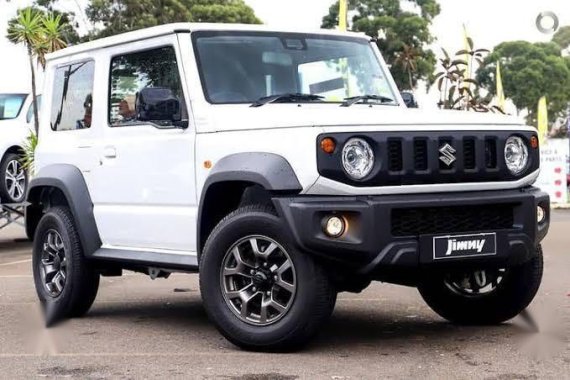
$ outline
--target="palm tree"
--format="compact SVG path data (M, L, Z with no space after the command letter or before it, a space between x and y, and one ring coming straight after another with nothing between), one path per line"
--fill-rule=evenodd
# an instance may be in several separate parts
M39 131L39 123L37 102L36 83L34 63L34 50L42 43L43 35L42 15L36 8L30 7L19 10L17 16L8 23L7 37L13 44L25 44L28 53L31 75L33 103L34 115L34 125L36 133Z
M38 50L38 58L40 59L45 70L45 54L53 52L67 47L67 42L62 38L65 32L63 23L62 22L62 17L60 14L50 13L42 18L43 36L43 45L46 48L41 56Z

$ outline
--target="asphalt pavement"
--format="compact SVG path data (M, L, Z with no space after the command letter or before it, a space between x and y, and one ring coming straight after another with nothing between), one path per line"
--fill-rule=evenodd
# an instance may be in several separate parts
M301 352L290 354L263 354L242 351L223 339L208 320L201 304L197 275L176 274L167 279L152 280L145 276L128 272L121 278L103 278L96 303L86 317L69 321L59 327L47 330L42 325L31 274L31 244L24 240L23 229L15 227L0 231L0 378L86 378L90 379L189 378L208 379L213 378L253 380L397 378L448 379L570 379L570 211L558 211L553 214L551 230L545 242L545 275L538 295L528 311L539 327L539 332L534 332L530 324L520 317L497 327L460 327L447 323L425 306L416 289L376 283L360 294L341 293L330 324L323 326L321 336Z

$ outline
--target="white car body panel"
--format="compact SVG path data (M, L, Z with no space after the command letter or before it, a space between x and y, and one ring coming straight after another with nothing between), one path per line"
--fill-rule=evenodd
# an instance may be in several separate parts
M262 26L206 24L171 24L111 37L68 48L49 55L45 87L49 94L53 84L53 71L58 65L88 59L95 60L94 105L92 127L86 130L51 132L49 118L51 107L49 96L43 101L40 143L37 152L37 168L60 163L75 165L83 172L94 206L96 224L105 248L160 251L194 255L196 251L196 233L198 206L204 184L212 170L203 164L210 160L214 165L229 154L245 152L266 152L283 156L292 167L305 193L310 194L342 195L471 190L505 189L532 183L536 177L535 173L516 183L487 183L444 185L407 186L403 188L356 188L319 177L316 159L316 143L318 134L346 131L358 132L415 130L420 131L457 129L494 130L501 129L528 130L516 120L503 116L458 112L424 112L405 108L391 76L387 76L400 106L355 104L351 107L342 107L338 104L269 104L254 109L247 105L214 105L207 102L204 95L189 32L199 30L253 30L280 31ZM143 50L164 45L175 46L189 118L189 128L164 130L149 126L110 128L107 123L110 61L114 55ZM376 46L372 44L384 70L389 70ZM309 31L317 34L347 35L334 31ZM350 34L359 38L369 38L360 34Z
M21 148L25 142L30 133L34 131L34 124L33 117L28 120L28 114L31 110L32 102L32 96L28 95L25 100L18 116L14 119L0 120L0 161L9 149L17 147Z

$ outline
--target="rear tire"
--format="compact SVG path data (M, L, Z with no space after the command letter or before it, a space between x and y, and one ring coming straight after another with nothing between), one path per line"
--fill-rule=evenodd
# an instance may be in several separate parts
M539 246L535 257L522 265L510 267L506 270L502 279L491 292L483 294L465 293L458 291L449 285L449 274L428 275L418 287L420 294L429 306L438 314L453 323L471 325L483 325L498 324L513 318L525 309L531 302L539 289L543 272L543 259L542 248Z
M47 326L51 326L63 319L76 317L80 317L87 313L96 297L99 285L100 276L85 258L81 246L73 217L69 209L65 207L55 207L50 209L41 219L36 230L33 247L33 271L36 291L44 312Z
M241 348L257 351L288 351L298 349L314 337L333 312L336 295L325 270L310 257L296 250L283 226L281 221L269 206L251 205L239 209L226 216L215 228L207 240L200 262L200 285L203 302L208 315L224 337ZM242 269L244 273L234 274Z
M3 203L21 203L25 200L27 189L28 180L26 171L22 167L21 157L14 153L7 153L0 162L0 201Z

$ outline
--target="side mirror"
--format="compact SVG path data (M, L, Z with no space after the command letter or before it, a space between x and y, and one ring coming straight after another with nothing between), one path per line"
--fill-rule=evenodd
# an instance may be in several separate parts
M153 122L160 126L174 125L182 120L180 102L171 89L160 87L148 87L143 89L137 94L135 106L137 121L146 121Z
M413 94L409 92L401 92L401 95L407 108L418 108L418 104Z

